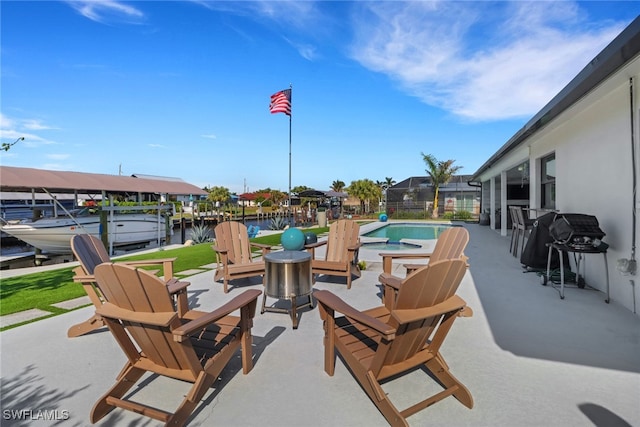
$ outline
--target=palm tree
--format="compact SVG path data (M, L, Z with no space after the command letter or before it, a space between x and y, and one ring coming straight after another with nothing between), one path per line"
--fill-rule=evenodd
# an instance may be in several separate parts
M434 194L433 217L438 218L438 204L439 190L440 186L446 184L458 170L462 168L462 166L453 166L454 160L439 161L431 154L427 155L421 153L427 166L426 172L430 175L434 189Z
M361 208L363 214L369 210L368 207L371 200L379 198L381 191L379 187L375 183L369 179L364 179L362 180L352 181L350 185L346 190L349 195L357 198L360 200Z
M385 177L385 183L387 188L388 188L396 184L396 181L392 179L394 178L389 177Z
M279 208L281 202L282 202L286 199L287 195L283 192L278 190L270 190L269 192L271 196L272 206Z
M384 188L384 207L386 212L387 206L387 202L388 198L387 197L389 188L396 184L396 181L391 177L385 177Z
M231 194L228 188L219 186L215 186L209 189L209 193L207 197L207 200L217 203L219 205L215 207L217 207L227 202L231 198ZM219 216L219 209L218 212Z
M331 190L337 192L342 192L345 187L346 184L343 181L339 180L335 180L331 185Z

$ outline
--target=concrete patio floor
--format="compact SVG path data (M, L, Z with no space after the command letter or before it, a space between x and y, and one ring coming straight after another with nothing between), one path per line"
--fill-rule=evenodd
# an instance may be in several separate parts
M471 411L450 397L408 418L411 426L640 426L640 318L616 303L605 304L605 295L597 290L566 288L564 301L554 288L542 286L536 274L524 274L518 261L509 254L509 240L486 227L466 225L472 237L466 252L471 266L458 292L474 311L474 317L457 319L441 351L453 374L469 388L476 404ZM293 330L288 314L267 312L261 315L258 307L253 330L254 369L244 376L237 356L206 395L187 425L192 426L386 426L385 420L338 358L334 377L327 376L323 369L322 327L317 308L300 310L299 329ZM70 340L65 334L69 326L89 318L94 309L88 307L9 330L0 334L3 426L89 426L89 413L96 400L112 385L126 359L107 329ZM360 259L367 261L367 268L347 292L344 278L320 277L314 288L330 290L362 310L380 304L380 251L361 250ZM213 282L212 270L190 276L189 300L192 308L211 310L248 288L263 288L257 280L239 280L227 295L222 292L222 284ZM172 411L189 388L189 384L152 376L135 393L138 400ZM421 391L439 390L422 372L418 372L384 386L400 409L409 406L421 397ZM117 408L97 425L108 426L155 426L158 422ZM54 415L59 421L34 418ZM15 419L20 412L26 419ZM403 275L401 267L393 273Z

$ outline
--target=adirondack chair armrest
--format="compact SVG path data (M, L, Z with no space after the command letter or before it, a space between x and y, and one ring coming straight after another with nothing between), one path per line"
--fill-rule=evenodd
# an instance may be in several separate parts
M359 250L361 246L361 243L359 243L355 245L347 248L349 261L351 262L355 262L358 256Z
M353 319L361 323L374 330L386 339L390 340L395 337L396 329L383 322L376 318L372 317L353 307L334 294L329 291L323 290L318 290L313 294L317 301L325 307L329 308L335 312L338 312L349 318Z
M250 242L250 245L258 248L265 249L271 249L271 246L266 244L262 244L254 242Z
M431 253L409 253L394 252L390 253L379 253L379 256L386 258L397 259L402 258L406 259L421 258L428 258L433 254Z
M200 330L235 311L251 304L254 304L254 310L257 303L257 299L263 292L259 290L248 290L237 296L225 304L213 311L205 314L173 330L174 337L174 341L181 342L192 333Z
M228 250L214 245L211 246L213 250L218 256L216 257L218 264L223 263L223 264L227 264L228 260Z
M229 251L227 249L217 246L213 245L211 246L214 251L221 254L225 254Z
M94 275L86 274L84 269L80 266L77 267L73 269L74 274L73 281L77 283L82 283L95 282L95 277Z
M152 266L162 266L165 280L169 280L173 278L173 264L177 258L173 257L174 258L167 258L144 260L127 261L117 262L120 264L128 265L133 267Z
M462 310L466 307L466 303L463 299L456 295L454 295L446 300L433 306L418 309L394 310L390 313L396 320L402 324L439 315Z
M391 273L392 269L392 263L394 259L412 259L429 258L433 253L379 253L383 260L383 271L386 273Z
M171 279L167 284L167 288L170 294L175 294L186 290L187 287L190 286L190 282L186 282L180 281L176 279Z
M402 284L402 283L404 279L392 275L388 273L384 273L380 274L379 279L380 283L385 286L388 286L396 290L398 290Z
M271 250L271 246L266 244L262 244L253 242L250 242L250 246L253 247L260 249L261 249L263 254L269 253Z
M325 241L320 241L313 243L305 244L304 247L306 249L314 249L316 248L327 244L327 240L323 240Z
M113 319L121 319L127 321L149 324L150 325L165 327L169 325L178 315L176 312L161 312L157 313L147 312L138 312L121 308L109 302L106 302L95 310L97 314L103 317Z
M127 261L117 262L124 264L132 266L145 266L160 265L166 263L172 263L178 258L175 257L171 258L155 259L145 260Z
M359 245L347 248L347 254L348 262L351 264L357 264L358 260L359 251L360 245Z
M347 248L348 251L355 251L359 249L362 245L362 243L361 242L357 242L356 244Z
M326 245L327 245L327 240L323 240L325 241L319 241L314 243L306 244L304 245L304 249L306 249L308 253L310 253L312 259L315 259L315 249L321 246Z

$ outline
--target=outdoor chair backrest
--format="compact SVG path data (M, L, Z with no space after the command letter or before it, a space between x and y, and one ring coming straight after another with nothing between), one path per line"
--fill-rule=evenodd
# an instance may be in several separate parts
M81 234L75 235L71 238L71 248L76 258L80 263L86 274L90 275L94 274L95 267L105 262L110 262L110 258L101 240L92 235L86 234Z
M420 313L454 296L467 270L466 262L460 258L436 261L429 263L427 267L419 270L406 278L399 290L395 306L388 323L398 329L395 338L387 348L379 348L376 358L380 358L372 364L391 365L409 360L416 354L424 349L425 343L434 338L432 335L442 320L442 315L422 316ZM412 320L399 322L395 319L408 319ZM440 343L433 342L434 348L438 347Z
M329 235L327 239L326 261L343 262L349 258L348 248L353 247L358 244L360 227L358 223L352 220L338 220L330 225Z
M466 228L462 227L450 227L440 234L433 251L429 259L430 263L446 259L456 259L464 255L464 251L469 241L469 234Z
M525 230L532 227L533 221L525 219L524 212L522 208L518 206L516 206L514 210L515 210L516 215L517 219L518 227L524 230Z
M515 206L509 206L509 211L512 223L512 228L516 228L518 225L519 220L518 218L517 207Z
M257 236L260 230L260 227L258 226L251 225L247 228L248 236L249 238L253 238Z
M245 264L253 261L247 227L242 223L235 221L225 221L216 226L215 231L216 246L224 249L228 251L229 262L233 264Z
M188 340L181 343L175 341L171 330L181 326L181 321L174 309L172 299L164 282L153 274L129 266L106 263L96 267L95 276L106 299L110 304L126 311L131 319L111 323L112 332L131 362L135 363L139 357L139 351L132 345L128 335L133 339L143 354L156 365L184 372L191 371L195 374L202 368ZM135 314L140 317L134 321ZM195 376L189 380L195 381Z

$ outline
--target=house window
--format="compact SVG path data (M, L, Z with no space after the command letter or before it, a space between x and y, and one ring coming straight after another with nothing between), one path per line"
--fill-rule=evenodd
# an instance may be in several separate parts
M541 194L542 208L551 209L556 209L556 178L555 157L555 153L541 159Z

